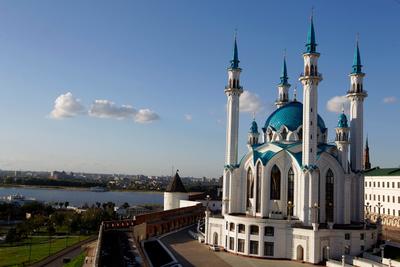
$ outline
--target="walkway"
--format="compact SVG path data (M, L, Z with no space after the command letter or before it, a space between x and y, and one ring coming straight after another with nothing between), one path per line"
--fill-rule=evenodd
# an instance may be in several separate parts
M229 253L221 251L222 252L215 252L208 249L208 245L200 244L197 240L193 240L187 233L188 229L185 229L162 238L161 240L170 250L181 264L185 267L190 267L194 266L198 267L207 266L230 267L228 266L237 267L246 267L250 266L265 267L276 267L280 266L291 267L306 267L311 265L292 261L280 260L271 260L261 259L239 256Z

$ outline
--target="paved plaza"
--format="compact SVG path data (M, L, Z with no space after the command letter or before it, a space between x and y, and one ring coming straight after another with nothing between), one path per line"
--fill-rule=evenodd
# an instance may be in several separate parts
M197 266L202 267L200 266L237 267L246 267L250 266L265 267L275 267L279 266L292 267L302 267L313 266L311 265L292 261L282 260L270 260L253 258L234 255L226 252L215 252L208 249L208 245L200 244L197 240L193 240L187 233L188 229L185 229L162 238L161 240L170 250L181 264L185 267Z

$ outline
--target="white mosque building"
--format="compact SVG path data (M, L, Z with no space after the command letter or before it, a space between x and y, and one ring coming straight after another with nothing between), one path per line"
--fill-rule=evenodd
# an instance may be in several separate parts
M364 223L364 205L363 144L363 101L368 96L363 86L364 74L362 70L359 47L357 42L347 95L350 102L350 116L349 121L344 113L339 116L334 143L328 143L328 131L323 119L318 114L318 87L323 78L318 67L319 52L318 54L313 21L311 17L305 52L302 54L304 61L304 69L299 79L303 86L303 104L295 99L289 100L289 85L285 58L278 88L277 109L267 118L260 133L256 120L252 122L247 142L248 152L238 161L239 100L243 90L240 81L241 69L239 65L237 42L235 36L234 53L228 72L228 84L225 88L227 103L226 153L223 180L223 204L221 216L206 213L205 243L221 246L227 251L235 254L265 258L293 259L317 264L329 258L339 258L343 255L357 255L375 245L377 240L377 229Z

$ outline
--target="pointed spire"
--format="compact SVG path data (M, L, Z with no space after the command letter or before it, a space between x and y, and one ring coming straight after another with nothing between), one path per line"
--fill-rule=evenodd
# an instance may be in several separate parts
M368 139L368 135L367 134L366 143L366 149L369 149Z
M239 67L239 62L240 62L238 58L238 54L237 41L237 30L235 30L234 40L234 44L233 59L231 61L231 68L234 69L238 69Z
M280 79L280 85L288 85L288 77L287 73L286 58L286 51L284 57L283 62L282 73Z
M315 33L313 21L313 13L310 18L310 26L308 31L306 47L306 53L316 53L316 47L317 45L315 39Z
M352 72L353 74L357 74L362 73L362 69L360 53L359 47L358 34L357 36L356 46L355 48L353 60Z

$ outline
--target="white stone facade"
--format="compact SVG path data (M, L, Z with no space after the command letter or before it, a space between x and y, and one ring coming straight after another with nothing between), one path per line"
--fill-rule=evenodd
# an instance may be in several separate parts
M361 71L358 46L351 76L351 86L356 91L349 90L348 95L353 103L350 118L350 128L344 113L340 115L336 131L336 144L327 143L327 129L323 120L318 114L318 88L323 76L318 71L318 59L320 55L316 50L314 27L311 21L306 52L303 54L304 62L304 72L299 79L303 85L303 104L295 99L286 103L280 102L277 109L268 117L262 129L263 141L257 142L258 127L254 120L249 134L248 151L238 162L237 157L237 129L231 129L239 126L239 105L240 97L239 72L236 41L235 39L234 68L229 68L228 86L224 89L228 98L227 111L227 145L223 184L222 215L213 217L206 211L206 222L205 237L206 243L219 245L229 252L257 257L295 259L317 264L329 257L340 258L342 254L357 255L370 248L377 241L377 230L369 225L364 224L364 200L363 195L364 177L361 171L363 130L357 127L363 127L363 105L366 92L358 90L354 82L361 83L364 75ZM286 74L281 76L281 84L288 85ZM348 162L349 149L353 158ZM278 93L282 94L282 88L278 87ZM232 81L233 77L238 81Z
M400 169L386 169L378 170L382 173L378 173L374 170L371 170L366 173L365 180L365 205L367 217L376 222L379 213L382 219L382 224L394 227L400 227ZM389 174L394 171L398 173L395 174Z

